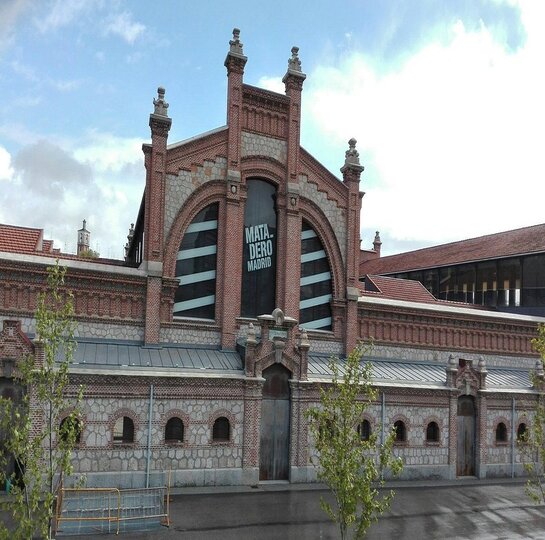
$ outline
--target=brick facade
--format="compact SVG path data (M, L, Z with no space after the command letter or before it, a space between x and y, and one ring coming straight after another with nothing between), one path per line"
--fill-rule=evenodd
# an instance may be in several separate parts
M270 419L263 417L263 391L271 366L281 365L289 370L288 480L295 482L316 480L315 453L304 412L319 401L319 385L325 382L315 371L314 355L345 355L361 340L373 339L375 357L442 368L445 377L431 385L412 381L378 382L379 398L367 412L372 430L380 430L383 417L386 429L397 420L405 423L407 438L394 447L405 463L405 478L451 478L456 476L459 396L472 395L476 406L475 475L483 477L522 473L520 453L511 449L511 426L530 421L538 392L530 386L506 391L487 388L485 367L531 369L537 360L529 342L535 333L537 318L507 316L451 305L430 307L414 302L372 302L362 297L358 280L362 167L353 138L343 159L339 156L342 178L336 177L300 146L301 99L304 79L297 48L293 48L284 80L285 96L243 83L245 61L239 34L235 30L225 62L227 73L227 125L180 143L167 144L171 124L164 90L160 88L150 118L151 144L143 144L146 186L130 254L140 245L142 258L124 262L67 260L66 285L74 294L77 340L103 345L103 350L137 343L142 358L171 359L171 351L188 350L203 364L168 367L144 363L139 365L110 356L72 367L72 394L80 383L85 386L82 439L75 452L75 473L87 475L88 485L140 486L147 471L158 483L172 469L174 485L256 484L260 479L262 429ZM46 268L52 259L39 254L0 256L0 389L10 388L17 359L35 349L32 343L37 294L45 289ZM277 223L275 311L256 318L241 317L244 222L250 179L261 179L274 186ZM172 316L178 284L177 265L184 256L180 247L197 214L212 203L218 206L215 282L213 320ZM315 330L299 325L302 276L301 230L304 222L311 225L325 252L331 281L331 330ZM132 421L135 440L126 444L113 440L115 422L125 417ZM240 356L240 370L217 365L210 351L236 351ZM183 441L165 441L165 425L170 418L179 418L183 426ZM219 417L228 419L230 436L225 440L213 440L214 423ZM431 421L439 426L439 441L427 441L426 430ZM499 421L507 424L507 443L494 440ZM148 424L151 410L151 443L148 447Z

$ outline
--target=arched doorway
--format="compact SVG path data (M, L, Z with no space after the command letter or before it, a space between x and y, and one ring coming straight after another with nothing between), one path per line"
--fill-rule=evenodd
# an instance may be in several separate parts
M468 395L459 396L457 411L457 476L471 476L475 475L476 420L476 414L475 401L473 397Z
M263 390L260 437L260 480L289 480L289 444L290 422L290 394L289 381L292 373L280 364L274 364L268 368L262 374L265 379Z

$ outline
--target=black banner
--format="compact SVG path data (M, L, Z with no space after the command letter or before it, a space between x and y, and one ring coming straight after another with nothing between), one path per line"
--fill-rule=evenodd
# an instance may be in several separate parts
M256 317L260 315L272 313L275 306L276 282L276 229L277 225L276 208L276 190L274 186L262 180L253 179L247 181L247 198L245 211L243 237L242 298L241 315L245 317Z

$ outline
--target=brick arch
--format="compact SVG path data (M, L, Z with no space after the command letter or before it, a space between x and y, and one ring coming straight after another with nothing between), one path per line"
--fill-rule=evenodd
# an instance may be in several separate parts
M215 445L227 445L231 446L234 445L234 430L236 423L234 414L230 411L226 409L222 408L216 410L211 413L208 420L209 436L209 443ZM224 417L229 421L229 441L213 441L213 427L217 419L221 418Z
M263 357L256 361L255 370L255 377L262 377L262 372L271 366L276 363L276 356L273 350L269 355ZM299 363L293 358L284 352L281 358L281 365L291 372L293 380L299 378Z
M491 435L492 435L492 444L494 445L498 444L503 445L507 444L510 440L511 428L511 423L506 417L502 416L497 416L493 421L493 427ZM506 441L498 441L496 437L498 427L500 423L503 423L506 429Z
M109 416L108 423L108 427L109 439L108 443L110 448L114 447L113 446L113 437L114 427L117 420L122 417L129 417L133 421L134 429L134 442L129 444L134 445L138 445L138 433L140 430L140 423L138 415L132 410L127 408L118 408L114 413Z
M84 439L85 427L87 416L80 411L76 415L76 421L79 422L80 428L80 442L75 444L75 449L80 448L84 446ZM57 427L61 428L60 427L61 423L73 413L75 412L75 408L73 407L62 409L57 416Z
M180 409L174 408L170 409L161 415L161 441L166 444L165 434L166 426L169 420L174 418L178 418L182 421L183 427L183 439L181 443L177 443L177 445L182 445L187 446L188 434L189 430L190 418L188 414Z
M241 168L242 180L245 185L246 180L250 178L260 178L271 181L277 188L284 182L285 176L285 166L279 162L271 158L264 156L250 156L252 157L243 158L241 162Z
M342 261L342 255L333 229L328 219L319 207L313 202L301 197L300 200L300 216L304 219L311 225L319 237L326 252L332 273L333 281L333 294L334 298L344 298L346 288L345 279L345 274Z
M427 441L427 431L429 424L433 422L437 425L439 434L439 439L437 442L441 442L443 438L442 435L443 423L436 415L432 415L425 418L423 422L423 438L426 443Z
M219 203L220 207L219 210L221 215L225 196L226 182L218 180L209 182L196 189L189 197L185 203L178 212L174 220L166 240L163 273L167 277L175 277L176 259L180 244L187 228L199 211L213 203Z

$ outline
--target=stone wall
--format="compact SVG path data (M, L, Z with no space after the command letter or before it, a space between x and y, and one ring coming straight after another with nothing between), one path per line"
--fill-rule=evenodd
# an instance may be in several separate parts
M218 156L215 160L204 160L202 165L195 165L190 170L180 169L177 175L171 174L166 174L165 199L164 234L166 239L171 227L178 213L191 194L200 186L210 181L226 179L227 170L227 159Z
M242 158L250 156L264 156L275 160L284 165L286 164L287 158L287 142L284 140L248 132L242 131L241 134L241 156Z
M308 176L300 174L299 179L300 195L316 204L326 216L335 234L344 264L346 261L346 211L338 206L334 200L329 199L326 192L319 190L316 183L309 181Z

